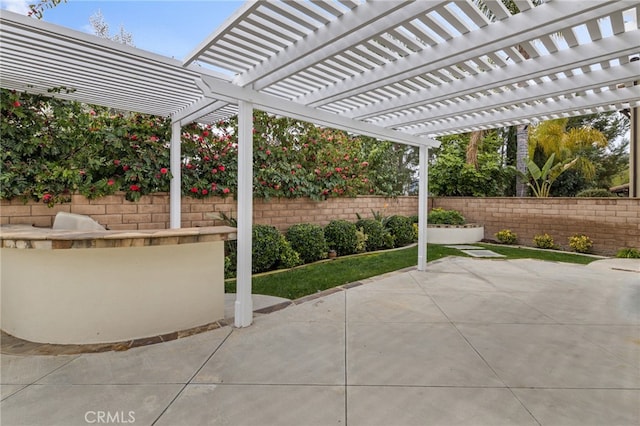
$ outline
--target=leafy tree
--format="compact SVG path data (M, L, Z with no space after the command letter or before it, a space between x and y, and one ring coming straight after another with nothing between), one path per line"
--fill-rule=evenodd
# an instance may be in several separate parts
M122 24L120 27L118 33L111 35L109 28L109 24L105 22L104 17L100 9L88 18L93 30L94 34L102 38L114 41L115 42L131 46L134 46L132 33L127 32Z
M42 19L44 11L47 9L50 9L58 5L63 2L66 4L67 0L39 0L37 3L29 4L29 9L28 16L34 17L38 19Z
M460 135L441 137L442 146L435 151L435 159L429 167L430 190L434 195L445 196L502 196L513 173L511 168L503 166L501 156L498 150L501 143L496 131L491 131L483 138L482 149L478 154L478 167L466 163L466 151L469 140L469 135Z
M368 166L369 192L377 195L396 196L407 192L411 184L414 180L415 171L419 163L418 150L416 147L393 143L388 141L380 141L367 137L360 137L361 141L362 157L367 160Z

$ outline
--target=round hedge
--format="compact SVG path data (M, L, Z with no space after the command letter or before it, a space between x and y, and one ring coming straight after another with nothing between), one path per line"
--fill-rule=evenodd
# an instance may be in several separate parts
M252 233L253 234L252 257L252 272L257 273L267 271L273 268L279 260L281 235L276 227L265 225L254 225Z
M356 252L357 242L356 228L355 224L345 220L333 220L324 229L325 238L330 249L335 250L339 256L352 254Z
M305 263L309 263L326 258L329 249L322 226L308 223L292 225L287 231L286 237L293 249L299 253L301 260Z
M407 245L413 242L414 238L414 234L413 225L410 219L403 216L395 215L388 218L386 222L386 227L394 238L394 243L396 247L399 247Z

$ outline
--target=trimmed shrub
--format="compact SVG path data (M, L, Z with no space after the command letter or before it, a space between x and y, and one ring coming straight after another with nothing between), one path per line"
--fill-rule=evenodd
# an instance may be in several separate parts
M640 258L640 250L633 248L623 248L619 250L618 251L616 255L617 258Z
M616 197L616 195L608 190L609 189L600 188L597 188L593 189L588 189L581 191L576 194L576 197Z
M462 225L464 225L466 221L464 217L461 213L455 210L445 210L441 208L433 208L429 213L427 222L430 224Z
M367 237L365 251L374 251L386 248L386 244L385 235L389 233L383 227L380 221L373 219L362 219L357 221L355 225L357 229L362 229L364 233Z
M356 252L357 243L356 228L355 224L352 223L345 220L333 220L324 229L325 238L330 249L335 250L338 256L348 255Z
M257 273L267 271L273 269L279 260L280 256L280 249L281 235L276 227L265 225L254 225L252 231L253 235L252 256L252 272Z
M292 248L299 253L300 259L305 263L309 263L326 258L329 249L325 237L324 232L322 227L318 225L307 223L292 225L287 231L286 237Z
M496 233L495 235L498 241L503 244L512 244L516 243L517 239L517 234L516 234L510 230L506 229L505 229Z
M414 236L413 225L409 218L403 216L395 215L387 219L386 227L389 232L394 238L394 247L400 247L412 243L414 240Z
M284 235L280 234L279 245L279 254L278 259L277 268L292 268L300 265L303 263L298 252L291 247L290 243L286 239Z
M579 253L588 253L591 249L593 245L592 240L588 236L581 234L576 234L569 238L569 246L575 251Z
M549 234L545 233L546 234L541 234L534 236L533 241L536 247L546 249L552 249L556 248L556 246L553 239Z

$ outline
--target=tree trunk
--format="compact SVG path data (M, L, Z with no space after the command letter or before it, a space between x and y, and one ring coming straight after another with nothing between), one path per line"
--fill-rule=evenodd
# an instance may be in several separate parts
M480 131L475 131L471 134L468 146L466 152L466 163L474 166L477 171L478 168L478 158L477 160L479 146L483 136L484 132L483 130L478 130Z
M528 125L518 125L516 136L517 141L516 158L516 167L518 171L526 175L527 171L528 153ZM523 197L527 195L527 181L522 177L519 174L516 179L516 196Z

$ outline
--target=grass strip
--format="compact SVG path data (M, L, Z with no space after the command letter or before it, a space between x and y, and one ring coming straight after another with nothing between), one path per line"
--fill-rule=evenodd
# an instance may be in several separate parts
M407 248L340 258L330 261L311 264L297 268L275 273L253 277L252 282L253 293L294 299L309 295L323 290L412 266L417 265L418 247L412 246ZM568 263L587 264L598 259L591 257L550 250L539 250L505 246L481 244L474 244L504 255L509 259L518 259L527 258ZM450 255L465 256L460 250L449 248L442 245L428 244L427 261L430 262ZM225 293L236 293L236 280L230 280L225 283Z
M580 264L586 265L598 259L597 257L587 256L554 250L547 250L530 248L514 247L505 245L485 244L474 244L503 255L507 256L507 259L521 259L526 258L539 260L560 262Z

